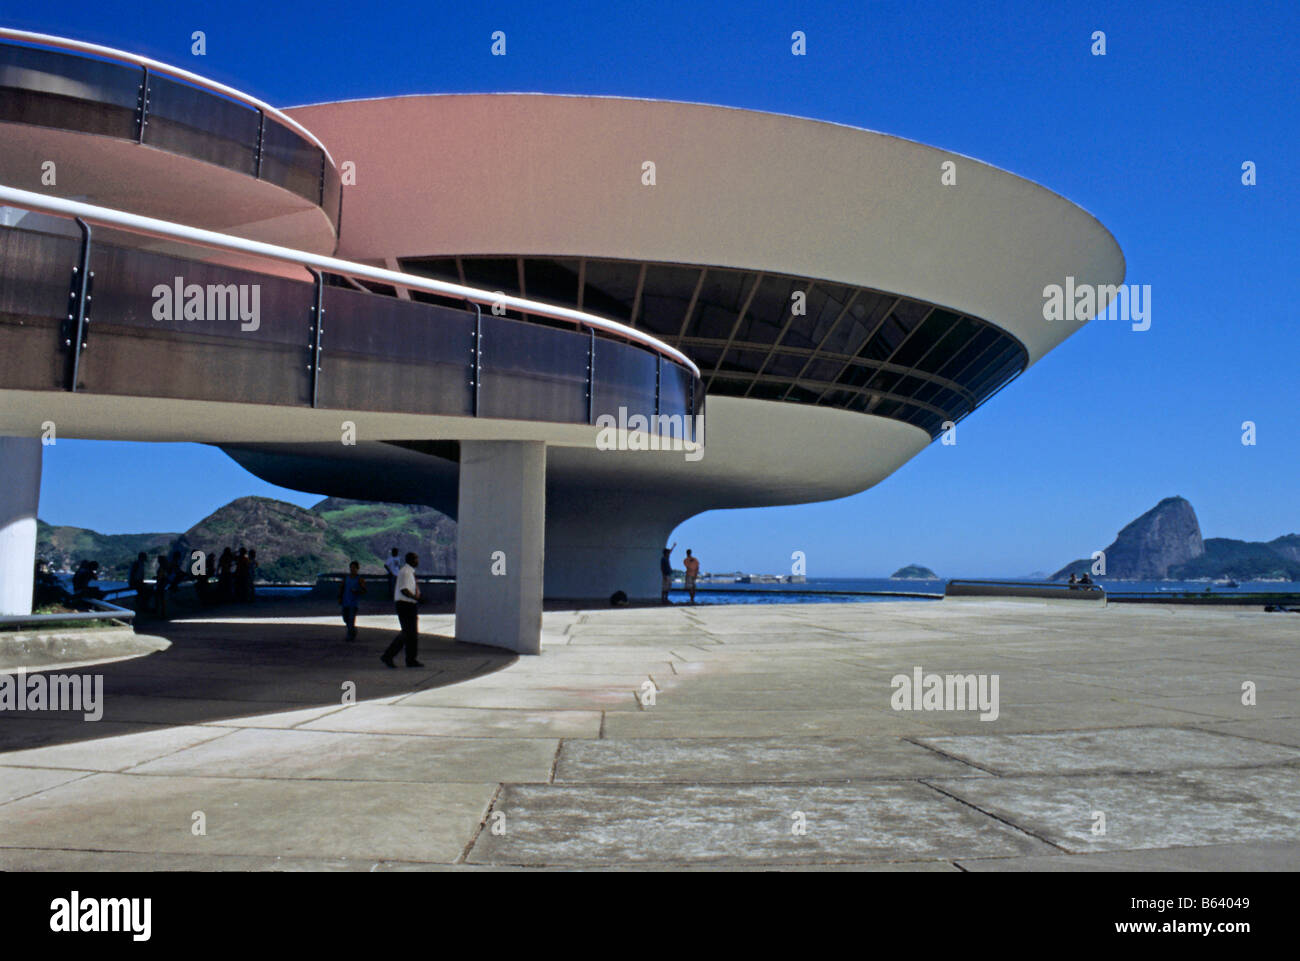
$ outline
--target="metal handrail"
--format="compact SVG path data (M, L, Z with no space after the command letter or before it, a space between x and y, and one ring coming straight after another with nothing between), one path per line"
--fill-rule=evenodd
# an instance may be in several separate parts
M1067 582L1056 582L986 579L971 580L967 579L948 579L945 589L968 587L1013 588L1038 590L1043 592L1072 590L1077 592L1096 593L1106 597L1106 592L1103 586L1097 583L1082 584L1078 583L1072 585Z
M96 599L84 598L80 600L99 609L94 611L36 615L10 615L0 616L0 625L33 623L37 625L86 620L132 620L136 615L135 611Z
M250 95L221 83L172 65L113 48L51 35L0 27L0 37L38 45L86 53L105 58L125 62L182 80L188 83L235 100L273 117L279 122L295 130L321 149L331 166L336 166L326 146L313 134L298 122L274 107Z
M690 370L697 379L700 375L699 369L687 356L664 342L623 324L580 311L521 298L316 254L90 204L45 195L0 184L0 204L70 218L152 237L267 258L301 267L482 304L500 305L523 313L566 321L590 330L600 330L648 348L671 359Z

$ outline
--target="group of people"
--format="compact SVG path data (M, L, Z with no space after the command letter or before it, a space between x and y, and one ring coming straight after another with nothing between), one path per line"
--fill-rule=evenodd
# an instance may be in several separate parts
M405 665L409 668L424 667L418 660L418 606L423 600L416 575L420 559L416 553L408 552L402 557L394 546L385 562L388 585L387 595L392 598L400 627L400 632L380 657L387 668L395 668L394 658L399 651L404 651ZM358 562L353 561L340 583L338 598L346 628L346 641L351 642L357 639L356 619L362 598L369 592Z
M219 557L214 553L208 553L201 564L195 564L187 571L180 549L173 550L170 555L157 555L154 583L151 587L146 581L149 559L146 552L139 552L128 573L128 587L135 591L137 613L149 611L162 618L167 617L167 594L185 581L194 579L197 596L203 606L234 602L251 603L255 600L255 580L258 568L255 549L240 547L237 553L227 546Z
M96 579L99 566L95 561L82 561L73 577L73 591L67 590L57 576L50 570L46 561L38 558L34 569L32 610L37 611L49 605L74 603L78 600L88 598L100 599L104 593L97 588L91 587L90 583Z
M1081 577L1072 573L1069 578L1068 585L1071 588L1075 588L1093 586L1094 583L1087 572L1084 572Z
M683 563L684 567L684 588L689 592L690 604L696 604L696 588L700 567L700 561L693 554L691 549L687 549ZM676 541L671 546L664 548L661 558L660 567L662 577L661 596L661 604L670 604L669 595L672 586L673 572L671 561L671 554L676 545Z

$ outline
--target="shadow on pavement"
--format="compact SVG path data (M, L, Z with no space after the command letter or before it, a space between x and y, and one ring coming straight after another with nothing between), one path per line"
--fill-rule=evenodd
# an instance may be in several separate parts
M345 642L342 622L316 623L235 620L212 622L152 620L140 628L173 643L167 651L113 663L33 673L26 680L60 674L88 679L102 674L102 717L97 721L86 720L84 711L0 710L0 766L13 751L173 727L258 717L259 721L249 726L288 727L344 705L345 692L351 692L356 702L395 699L414 692L451 685L499 671L515 662L519 656L499 649L461 643L447 636L421 633L419 647L420 668L405 668L399 653L395 670L382 665L379 656L397 633L393 628L360 627L357 641ZM249 617L268 616L270 610L249 611ZM287 712L305 712L300 716L277 716Z

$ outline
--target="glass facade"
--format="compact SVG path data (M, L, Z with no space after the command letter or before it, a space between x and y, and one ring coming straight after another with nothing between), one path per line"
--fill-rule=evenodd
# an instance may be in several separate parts
M984 320L896 294L793 276L731 269L617 260L499 256L403 259L403 270L445 280L479 285L564 306L574 306L630 324L678 348L700 366L704 386L710 394L830 406L893 418L917 426L937 438L947 421L959 421L1025 368L1029 356L1020 341Z

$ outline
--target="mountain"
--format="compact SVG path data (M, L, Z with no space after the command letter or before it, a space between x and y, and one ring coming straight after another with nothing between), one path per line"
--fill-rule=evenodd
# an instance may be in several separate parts
M1300 562L1300 534L1287 534L1266 543L1276 553L1290 561Z
M423 506L359 501L340 498L327 498L312 507L311 512L319 516L348 541L353 551L352 558L360 562L363 569L380 570L392 547L398 548L400 556L412 550L420 556L420 572L451 575L455 572L456 523L433 508Z
M1221 538L1203 539L1192 505L1182 497L1168 497L1123 528L1105 551L1105 573L1102 577L1129 580L1183 580L1232 578L1240 580L1278 579L1300 580L1300 535L1288 534L1267 543ZM1094 560L1086 558L1072 561L1051 576L1051 580L1064 580L1071 574L1091 572Z
M1212 538L1205 541L1205 554L1194 560L1171 568L1170 575L1177 579L1190 580L1204 578L1215 579L1229 577L1238 580L1300 580L1300 561L1292 560L1272 547L1273 543L1249 542L1223 538Z
M272 581L314 581L318 573L344 570L352 557L353 545L323 517L295 505L263 497L243 497L229 503L202 520L179 537L175 545L187 555L193 549L219 555L226 546L237 552L241 546L256 550L260 578Z
M100 580L124 580L138 551L145 551L151 560L147 571L152 576L155 556L179 549L187 559L194 549L219 556L224 547L256 549L260 580L313 582L319 573L344 571L350 561L358 561L364 571L379 574L392 546L402 555L412 550L421 556L421 573L454 575L456 523L433 508L328 498L307 509L265 497L243 497L228 503L181 534L167 533L106 535L87 529L38 523L37 555L49 562L54 570L74 570L83 559L100 561Z
M53 526L37 520L37 556L47 561L52 570L75 570L83 559L97 560L100 564L100 578L104 580L124 580L138 552L143 550L152 558L168 552L177 533L152 533L107 535L88 529L65 526Z
M891 579L926 580L935 580L939 577L928 568L920 565L911 564L903 567L896 571L891 575Z

